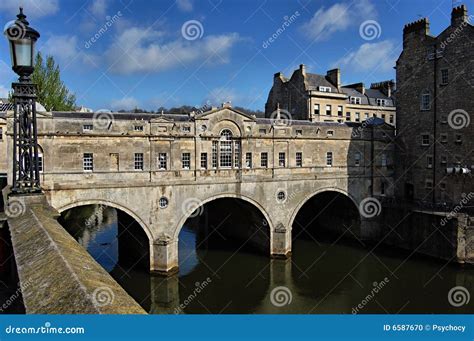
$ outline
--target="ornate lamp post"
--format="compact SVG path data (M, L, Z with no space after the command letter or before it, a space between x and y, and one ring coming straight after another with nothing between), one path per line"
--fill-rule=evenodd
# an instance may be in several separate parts
M9 41L12 66L13 71L19 75L19 82L12 83L14 106L13 135L13 173L12 194L25 194L41 192L38 163L37 125L36 122L36 85L31 82L30 76L34 70L34 49L35 43L40 35L37 31L30 27L22 8L20 6L20 11L15 21L4 32Z

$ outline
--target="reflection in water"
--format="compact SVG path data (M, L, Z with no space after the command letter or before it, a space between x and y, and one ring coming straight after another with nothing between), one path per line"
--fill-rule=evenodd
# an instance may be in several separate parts
M449 305L447 294L453 286L464 286L473 294L474 269L419 256L413 256L400 250L381 247L374 251L346 242L333 244L329 242L317 242L312 239L293 240L293 255L291 260L273 260L266 256L242 250L237 252L239 246L230 246L226 249L195 248L197 240L196 233L190 228L183 229L179 240L180 274L167 278L148 275L147 269L117 263L117 214L112 213L113 209L105 208L101 224L95 223L91 226L79 225L89 216L95 215L96 208L83 207L63 219L63 223L81 241L87 240L87 249L111 274L148 312L155 313L217 313L351 313L356 310L361 313L471 313L474 308L474 300L458 308ZM287 287L291 295L291 302L278 307L280 301L271 298L275 288ZM386 278L387 282L381 289L379 285Z

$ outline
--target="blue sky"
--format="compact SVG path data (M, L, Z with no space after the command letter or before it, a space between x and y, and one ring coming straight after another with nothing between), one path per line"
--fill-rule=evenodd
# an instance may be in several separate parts
M152 0L1 0L0 5L0 20L4 24L13 19L21 3L24 7L31 25L42 34L37 46L43 53L53 55L61 67L63 80L77 96L77 104L96 109L131 109L135 107L156 110L159 106L170 107L185 104L199 106L208 101L216 105L229 99L233 105L263 110L274 73L281 71L288 77L301 63L306 64L309 72L324 74L329 68L341 67L343 83L363 82L368 85L372 82L395 78L393 65L401 50L403 25L426 15L430 20L432 34L437 35L449 24L452 0L349 0L333 1L311 0ZM0 96L5 96L15 76L11 70L7 43L5 39L0 46ZM474 13L474 0L462 1Z

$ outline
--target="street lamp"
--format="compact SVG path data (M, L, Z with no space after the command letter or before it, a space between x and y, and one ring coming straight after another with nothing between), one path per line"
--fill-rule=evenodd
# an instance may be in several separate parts
M14 106L13 135L13 173L12 194L25 194L41 192L39 174L36 111L36 85L31 82L30 76L34 70L33 64L35 43L40 35L37 31L30 27L22 8L20 6L20 11L15 21L5 29L4 33L9 41L12 66L13 71L19 75L19 82L12 83Z

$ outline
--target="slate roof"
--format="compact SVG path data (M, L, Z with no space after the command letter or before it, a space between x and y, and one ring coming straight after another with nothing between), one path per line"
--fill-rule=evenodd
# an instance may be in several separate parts
M307 90L318 90L319 86L331 87L331 92L338 93L337 89L332 83L327 80L325 76L317 74L310 73L306 73L305 78L305 85Z

